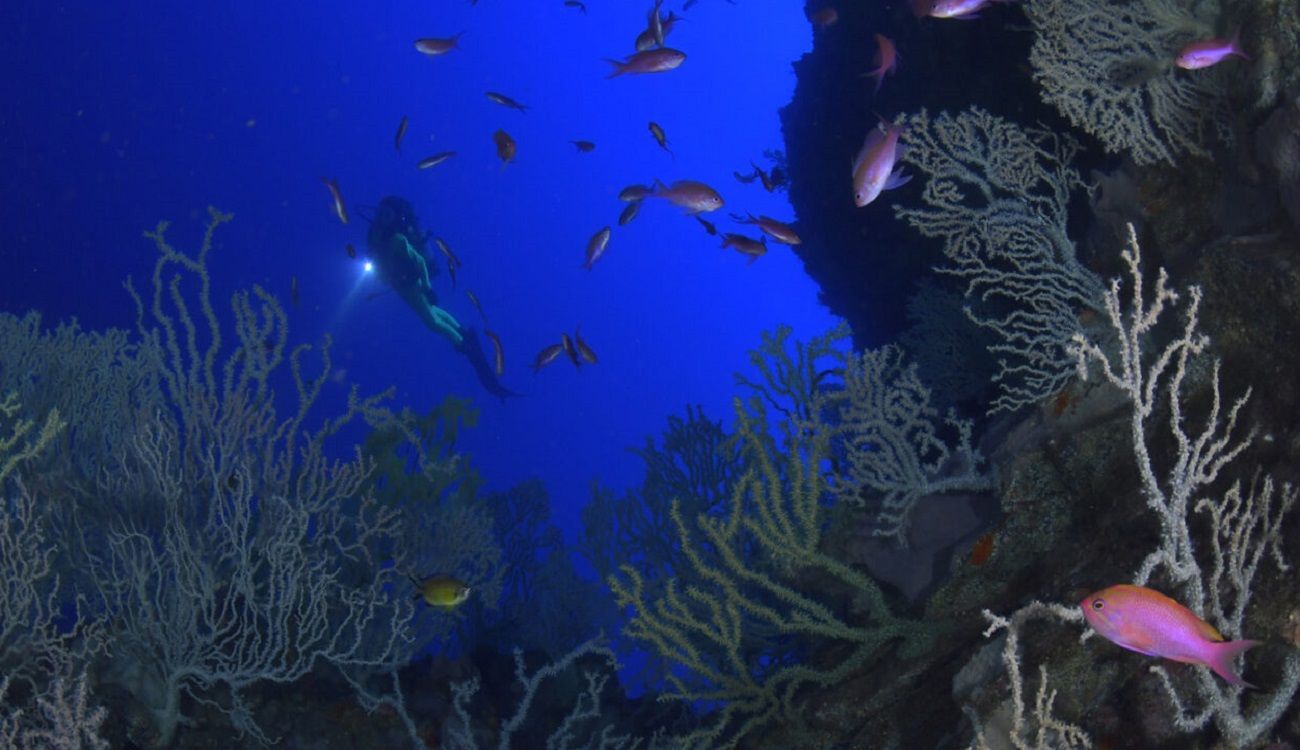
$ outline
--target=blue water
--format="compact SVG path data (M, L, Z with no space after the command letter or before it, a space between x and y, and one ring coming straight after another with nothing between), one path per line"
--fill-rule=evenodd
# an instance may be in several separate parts
M315 342L331 334L336 365L344 372L327 396L338 400L351 384L368 394L396 385L396 405L424 412L448 394L471 397L483 416L463 443L494 490L537 476L547 484L556 520L571 535L592 478L619 489L639 482L642 463L624 449L661 430L668 415L696 402L717 420L730 418L733 379L762 331L787 322L805 339L833 325L796 257L779 244L752 266L667 202L648 201L632 224L618 228L618 190L631 183L691 178L716 186L728 204L709 218L727 231L731 210L794 220L784 196L731 177L782 144L777 113L794 89L790 63L810 47L812 31L797 3L699 1L668 37L689 59L671 74L608 79L605 59L626 56L645 21L645 7L592 0L585 15L556 2L483 0L476 5L461 2L311 3L6 3L0 14L7 39L0 52L8 83L0 119L0 184L6 273L0 275L0 307L10 312L40 309L50 323L75 316L87 327L130 326L135 312L119 281L148 276L156 253L140 232L167 218L180 247L193 249L210 204L235 214L211 259L217 301L256 282L277 294L289 311L292 342ZM391 293L370 299L381 288L343 248L365 249L363 209L390 193L410 199L425 227L445 239L464 263L454 290L444 269L433 285L444 306L466 324L482 325L462 290L474 290L506 348L506 386L525 395L502 403L484 393L468 364ZM579 326L601 361L579 371L563 360L534 376L528 367L537 351ZM604 225L616 225L608 253L591 273L580 268L587 239ZM413 39L462 32L461 49L436 59L415 52ZM348 227L336 220L320 177L336 178L352 214ZM519 143L516 160L502 169L490 137L500 127ZM487 101L486 90L500 91L530 107L526 115ZM448 149L459 155L430 171L415 170L415 160ZM658 148L646 128L651 119L664 126L675 158ZM411 123L399 155L392 141L403 114ZM594 140L594 153L578 153L569 140ZM297 276L301 303L289 305L290 278Z

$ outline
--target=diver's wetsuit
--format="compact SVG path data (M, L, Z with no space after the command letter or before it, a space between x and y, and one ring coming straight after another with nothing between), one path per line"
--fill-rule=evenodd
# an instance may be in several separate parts
M430 329L447 337L459 352L466 356L486 390L502 399L519 395L503 387L497 378L474 329L463 329L455 317L437 305L437 299L430 282L430 265L426 259L428 235L420 230L411 203L395 196L388 196L381 201L370 224L367 240L369 255L383 281L396 291Z

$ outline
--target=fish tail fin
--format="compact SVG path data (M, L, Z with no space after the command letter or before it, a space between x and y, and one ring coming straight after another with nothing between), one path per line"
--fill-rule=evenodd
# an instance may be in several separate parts
M652 190L651 195L657 195L661 192L667 190L667 186L657 177L652 180Z
M607 58L604 60L615 68L612 73L606 76L607 79L622 75L627 72L625 64L620 61Z
M1234 660L1253 647L1260 645L1260 641L1248 640L1235 640L1226 642L1212 643L1205 664L1231 684L1251 688L1256 687L1247 682L1238 674L1234 670Z
M1233 33L1230 39L1230 53L1247 60L1253 59L1242 50L1240 40L1241 29L1239 26Z
M865 74L866 77L873 78L875 81L873 92L873 97L878 95L883 83L886 67L883 65Z
M931 13L934 4L933 0L911 0L912 13L918 18L923 18L927 16Z

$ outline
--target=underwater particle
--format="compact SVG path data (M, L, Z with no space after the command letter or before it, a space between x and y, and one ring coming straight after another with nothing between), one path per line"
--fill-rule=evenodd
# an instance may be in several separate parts
M603 256L607 249L612 232L610 226L605 226L591 237L587 245L584 263L584 267L589 271L593 268L596 262Z
M752 214L748 214L743 218L733 214L733 218L739 223L755 225L765 234L780 243L793 246L801 244L801 239L795 230L787 224L764 215L755 218Z
M760 241L739 233L723 233L722 238L722 248L730 247L747 256L751 264L768 251L764 239Z
M855 205L860 208L873 202L883 191L900 187L909 181L910 177L903 175L901 170L894 167L900 154L898 142L904 128L882 120L885 131L872 127L853 163L852 174Z
M575 331L573 337L573 344L577 352L581 359L588 363L593 364L597 363L598 359L594 351L580 335L580 325Z
M245 123L247 128L254 128L256 125L256 118L248 118Z
M493 139L496 146L496 152L502 163L502 169L512 161L516 153L516 144L513 138L502 129L498 129L493 135Z
M1250 640L1225 641L1218 631L1180 603L1157 591L1141 586L1121 584L1093 593L1082 600L1079 605L1086 620L1103 637L1126 649L1147 655L1207 666L1233 685L1252 687L1233 671L1233 662L1236 657L1261 642Z
M352 243L346 243L346 253L349 259L356 259L357 255L355 248Z
M580 153L591 153L595 148L594 142L583 140L572 140L571 142Z
M648 124L648 129L661 149L667 152L675 158L675 155L669 147L665 132L659 124L651 120Z
M554 362L564 351L564 344L551 344L537 353L532 368L535 374L539 372L543 368Z
M300 301L299 284L297 276L291 276L290 291L290 301L292 306L297 307Z
M421 581L411 577L411 581L416 587L418 592L416 598L422 598L428 605L446 608L453 608L467 600L472 591L470 587L458 578L449 576L437 575L425 579Z
M491 91L486 91L485 95L489 100L502 106L520 111L522 113L526 113L527 107L519 102L510 97L500 93Z
M421 170L431 168L444 162L456 155L456 151L444 151L424 158L417 162L416 167Z
M422 38L415 40L414 45L415 49L423 54L430 56L440 56L458 48L460 38L465 32L462 31L450 37L444 38Z
M655 180L655 189L650 196L664 199L681 207L689 214L694 214L715 211L721 208L724 204L722 197L712 188L706 184L692 180L679 180L666 187L660 180Z
M348 213L341 192L336 181L320 176L320 180L325 184L331 195L332 207L335 214L344 225L349 224Z
M400 120L395 136L394 141L395 148L400 154L402 141L407 132L409 125L409 120L407 116L403 115Z
M626 74L644 74L665 72L675 69L681 65L686 58L686 53L667 47L636 52L623 61L609 59L605 60L614 67L614 71L606 77L611 78Z
M504 374L505 363L503 346L497 334L489 329L485 329L484 332L492 345L494 354L494 370L497 377L502 377Z
M618 224L621 226L628 224L638 215L641 204L641 201L631 201L622 211L618 219Z
M1175 63L1178 67L1188 70L1197 70L1213 66L1233 55L1249 60L1250 58L1240 49L1239 30L1229 39L1215 38L1194 41L1184 46L1175 59Z

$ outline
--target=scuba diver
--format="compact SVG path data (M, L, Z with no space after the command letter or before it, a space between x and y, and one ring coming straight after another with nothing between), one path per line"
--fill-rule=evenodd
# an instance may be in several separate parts
M431 284L431 271L436 272L436 266L429 268L427 243L431 233L421 231L411 203L397 196L387 196L381 200L369 222L367 237L368 255L382 281L395 291L431 330L449 339L457 351L466 356L473 367L479 380L488 392L502 399L520 395L503 387L487 357L475 329L462 327L455 317L439 306Z

